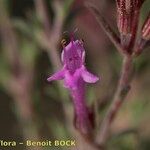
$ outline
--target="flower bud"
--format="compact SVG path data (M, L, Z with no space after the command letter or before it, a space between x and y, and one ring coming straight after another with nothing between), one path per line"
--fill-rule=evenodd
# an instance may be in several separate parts
M150 40L150 12L146 20L145 21L145 22L142 28L142 38L146 40Z
M116 0L117 6L117 23L119 31L121 35L121 43L126 49L129 46L133 46L133 42L134 43L137 30L138 25L139 13L141 6L144 0Z
M139 40L136 45L135 50L135 52L134 52L136 56L140 55L143 51L143 49L149 45L150 39L150 12L146 19L143 25L141 33L141 36Z

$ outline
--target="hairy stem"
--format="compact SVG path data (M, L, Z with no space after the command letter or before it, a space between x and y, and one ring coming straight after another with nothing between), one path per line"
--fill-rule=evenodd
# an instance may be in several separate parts
M101 145L105 144L106 141L109 135L109 131L111 124L115 118L118 112L128 93L130 89L130 78L132 70L132 57L130 56L124 56L122 67L121 75L120 78L117 89L115 93L114 98L111 105L110 106L102 123L100 130L97 135L96 140L96 142L100 144Z

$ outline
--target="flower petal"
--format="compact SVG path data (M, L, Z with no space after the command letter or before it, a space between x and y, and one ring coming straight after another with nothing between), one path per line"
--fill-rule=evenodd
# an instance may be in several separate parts
M75 71L75 74L70 74L69 70L68 72L67 70L65 73L64 85L66 88L73 89L73 90L77 88L77 82L79 77Z
M99 79L100 78L91 73L87 71L87 70L84 66L81 72L81 75L84 81L88 83L94 83L98 81Z
M50 81L48 82L55 80L60 80L64 79L65 75L65 69L63 67L63 69L55 73L51 76L48 78L47 77L47 81Z

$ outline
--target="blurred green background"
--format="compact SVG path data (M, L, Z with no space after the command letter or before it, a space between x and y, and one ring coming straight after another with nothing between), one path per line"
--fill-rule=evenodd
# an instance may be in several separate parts
M122 59L112 44L99 26L94 18L89 11L85 8L83 0L45 0L44 3L39 0L0 0L0 120L0 140L14 140L22 142L25 139L32 138L30 139L43 140L48 139L52 140L57 139L74 139L72 130L73 112L71 100L66 89L58 83L54 82L48 84L46 78L60 67L61 41L64 38L68 39L68 35L62 33L65 31L72 32L75 28L79 28L75 35L77 39L84 39L84 43L86 51L86 65L89 70L101 77L101 81L95 85L87 86L87 100L90 105L94 104L99 115L97 119L99 121L102 119L112 99L117 83L119 76ZM109 150L150 150L150 68L150 49L148 48L143 51L141 56L134 60L134 78L132 82L132 88L126 100L112 126L112 136L107 145ZM117 33L116 20L116 9L114 0L98 0L94 2L101 11L111 26ZM150 5L150 1L147 0L142 7L140 19L140 26L142 25L149 11ZM22 150L26 148L21 145L13 149Z

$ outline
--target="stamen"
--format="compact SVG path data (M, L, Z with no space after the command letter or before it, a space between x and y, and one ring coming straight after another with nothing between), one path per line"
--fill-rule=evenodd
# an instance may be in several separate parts
M62 39L61 44L63 48L65 47L67 43L66 39Z
M82 45L83 45L84 41L84 39L81 39L79 40Z

